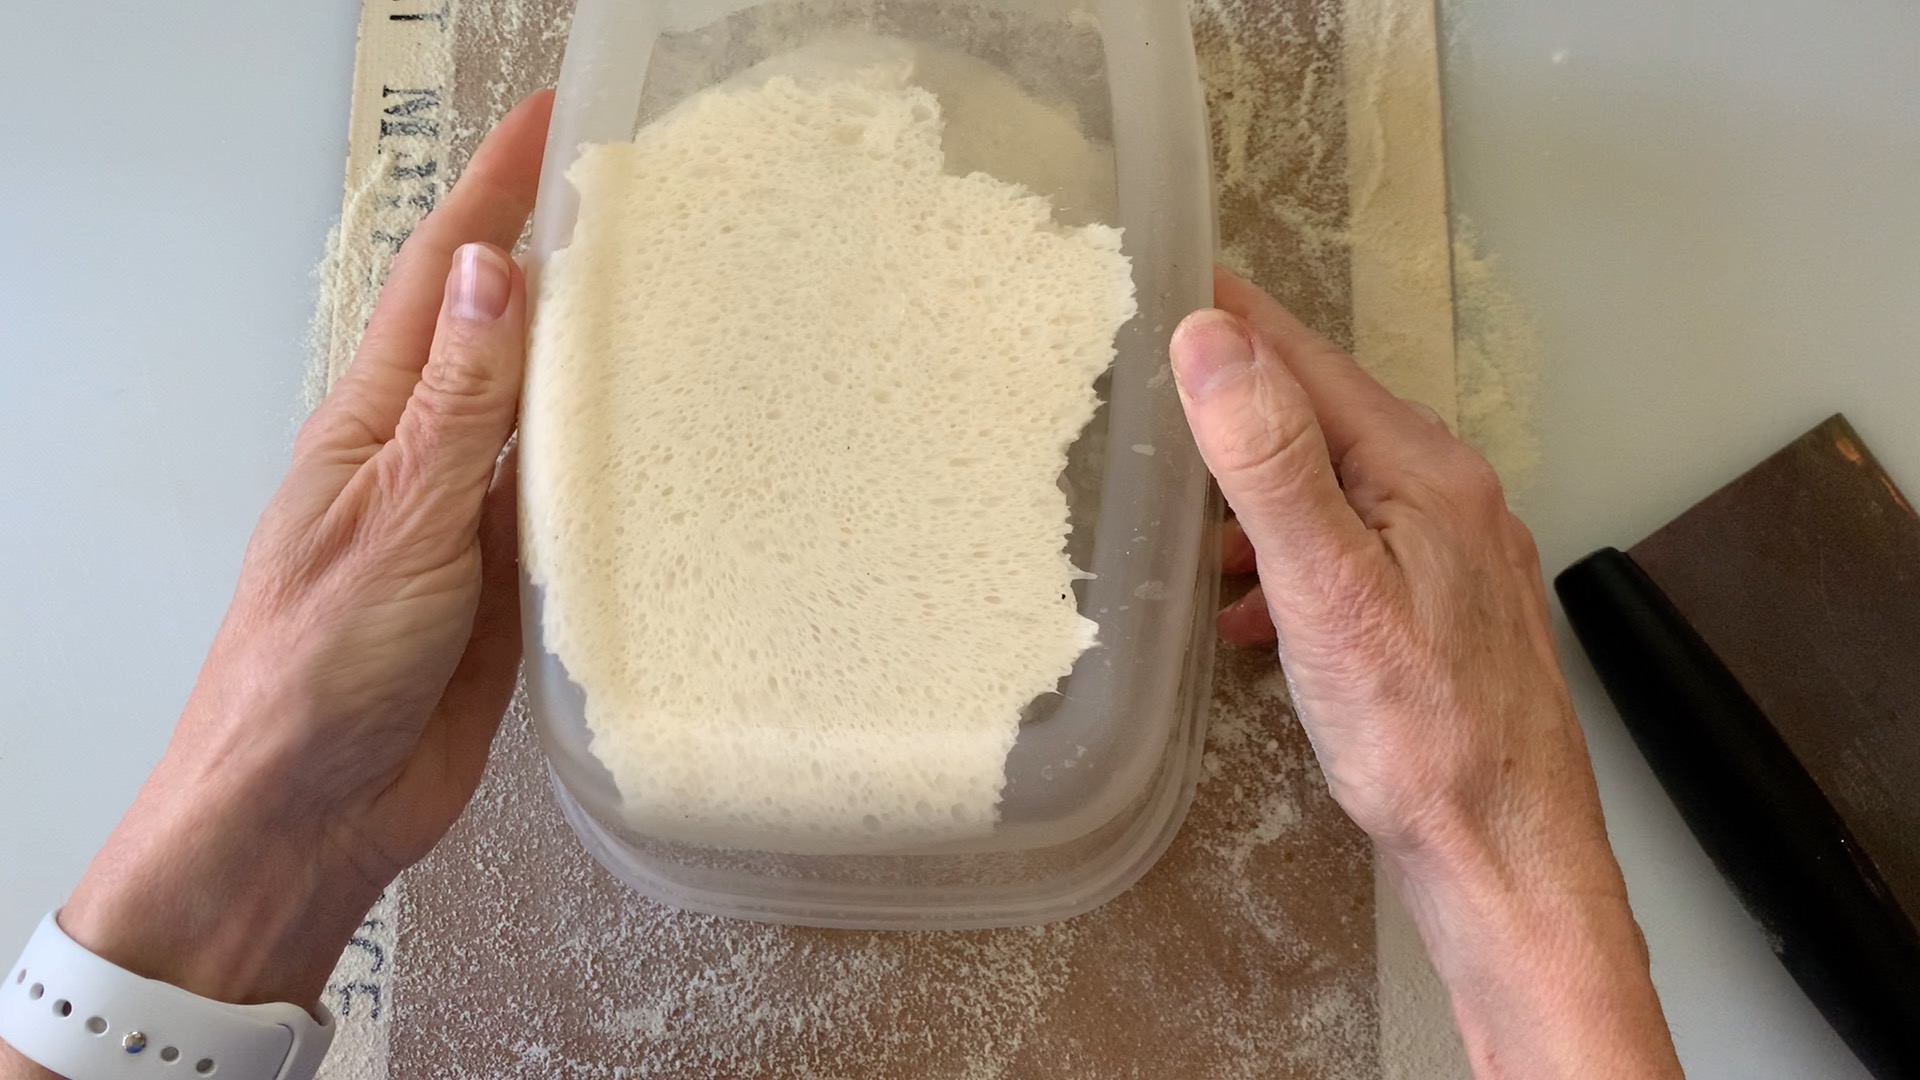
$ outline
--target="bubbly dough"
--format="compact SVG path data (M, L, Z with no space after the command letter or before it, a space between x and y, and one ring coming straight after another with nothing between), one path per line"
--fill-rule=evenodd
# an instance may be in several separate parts
M990 830L1023 706L1055 687L1093 640L1095 626L1076 611L1064 548L1068 507L1058 481L1068 447L1095 412L1094 379L1112 362L1115 332L1136 311L1117 228L1059 226L1046 199L986 174L944 172L940 102L899 73L867 71L817 79L787 75L700 92L623 144L586 146L567 177L581 196L573 241L546 264L534 323L522 427L523 550L530 578L543 592L543 640L583 691L593 751L614 776L631 826L661 839L805 854L898 848Z

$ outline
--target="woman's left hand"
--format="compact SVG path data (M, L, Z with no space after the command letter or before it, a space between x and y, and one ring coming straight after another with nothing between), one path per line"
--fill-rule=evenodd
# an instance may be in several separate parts
M312 1003L369 906L399 871L428 852L459 815L481 779L494 733L513 692L520 646L513 477L496 464L514 429L526 336L526 282L507 253L523 229L536 191L552 97L542 92L510 113L477 151L457 184L400 249L353 364L299 433L289 473L255 530L232 604L161 762L59 915L62 926L80 944L132 971L223 1001Z

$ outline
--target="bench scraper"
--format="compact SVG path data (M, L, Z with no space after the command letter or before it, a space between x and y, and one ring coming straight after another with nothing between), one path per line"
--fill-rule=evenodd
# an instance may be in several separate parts
M1562 572L1555 584L1574 630L1637 744L1699 841L1763 928L1781 961L1867 1067L1882 1080L1920 1076L1920 517L1844 418L1836 415L1625 553L1606 548Z

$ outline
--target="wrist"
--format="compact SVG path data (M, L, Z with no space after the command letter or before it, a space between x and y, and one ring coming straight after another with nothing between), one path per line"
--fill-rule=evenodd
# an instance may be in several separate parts
M1581 893L1515 888L1513 882L1488 878L1422 886L1396 881L1447 993L1462 1041L1478 1077L1679 1077L1666 1025L1651 979L1647 947L1623 892Z
M1564 783L1511 784L1494 798L1441 802L1416 825L1376 839L1403 888L1421 892L1451 893L1512 900L1558 896L1625 898L1624 883L1606 834L1604 819L1592 781L1576 778Z
M1622 930L1644 960L1644 955L1617 863L1605 844L1594 847L1580 846L1575 858L1588 863L1572 875L1554 867L1519 863L1494 858L1453 864L1442 871L1429 863L1412 874L1390 857L1386 861L1387 872L1426 941L1436 967L1449 985L1491 974L1508 974L1521 960L1551 963L1582 943L1603 940L1617 946Z
M1624 895L1624 887L1611 849L1585 740L1561 683L1555 681L1478 708L1475 721L1441 726L1460 734L1402 757L1418 765L1399 768L1390 781L1373 785L1390 795L1375 800L1374 811L1363 824L1405 886L1417 890L1490 890L1514 894Z
M317 1002L335 962L375 896L364 883L324 875L315 857L317 845L297 833L262 795L248 792L244 784L173 784L164 762L93 862L58 916L62 929L79 944L120 967L215 1000L244 1005L284 1001L308 1008Z
M0 1080L61 1080L58 1075L22 1055L5 1042L0 1040Z
M1578 803L1501 827L1466 830L1409 858L1386 857L1387 870L1413 918L1447 993L1477 1077L1678 1076L1659 1003L1651 983L1646 943L1633 916L1617 861L1606 841L1596 799L1589 810Z

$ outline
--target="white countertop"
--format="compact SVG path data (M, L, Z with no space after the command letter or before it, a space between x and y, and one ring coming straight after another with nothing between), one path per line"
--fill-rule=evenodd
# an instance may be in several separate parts
M314 264L338 207L356 3L259 6L226 0L158 5L106 0L92 5L5 4L0 23L0 423L0 682L12 695L0 713L0 952L10 951L71 884L155 760L223 609L250 525L283 467L294 422ZM1837 408L1845 411L1908 491L1920 490L1920 10L1906 1L1722 0L1544 4L1534 0L1449 0L1446 78L1453 199L1541 314L1547 359L1540 480L1525 504L1551 574L1600 544L1628 544ZM1845 1078L1865 1076L1780 967L1677 818L1575 652L1568 654L1610 821L1681 1051L1694 1078Z
M59 903L157 759L231 593L244 541L285 465L298 410L305 330L327 230L339 211L357 5L343 1L262 5L237 1L64 3L0 3L0 500L0 688L0 949L9 959L43 911Z
M1833 412L1843 410L1907 492L1920 490L1920 5L1892 1L1836 5L1810 0L1620 0L1604 4L1541 3L1536 0L1459 0L1441 5L1451 16L1444 64L1452 199L1540 314L1545 347L1542 470L1524 505L1550 575L1602 545L1628 546ZM1563 647L1592 750L1613 838L1653 955L1654 975L1692 1077L1842 1078L1866 1076L1770 953L1653 778L1563 626Z

